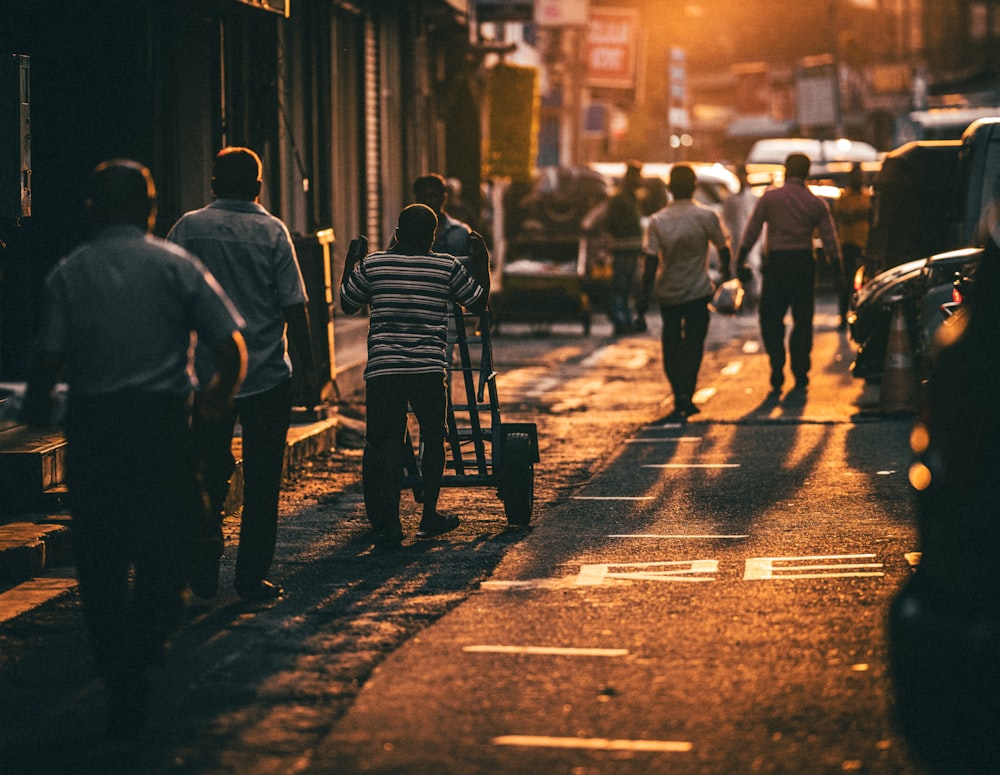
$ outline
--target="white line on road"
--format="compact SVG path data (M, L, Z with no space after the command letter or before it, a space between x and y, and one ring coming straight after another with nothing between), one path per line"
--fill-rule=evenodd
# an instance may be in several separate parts
M492 742L496 745L532 747L641 752L674 752L681 753L690 752L693 748L692 743L684 741L612 739L602 738L552 737L546 736L507 735L494 738Z
M741 464L716 463L718 464L708 463L692 463L688 464L678 463L666 463L664 464L644 464L642 468L688 469L692 468L713 469L726 469L739 468Z
M598 648L564 647L516 646L492 645L474 645L462 647L463 652L478 653L488 653L568 656L587 656L610 657L627 656L630 650L622 648Z
M735 375L741 372L743 365L742 361L734 361L729 363L721 369L721 374L729 376Z
M732 540L749 538L749 534L609 534L607 538L626 538L649 539L679 539L683 540L692 539L728 539Z
M881 577L885 574L880 570L884 565L880 562L842 562L846 560L867 560L875 558L874 554L845 555L747 558L743 580L800 579L859 577Z

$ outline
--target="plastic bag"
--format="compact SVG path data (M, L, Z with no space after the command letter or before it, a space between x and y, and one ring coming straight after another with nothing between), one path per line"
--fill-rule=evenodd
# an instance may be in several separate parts
M720 284L714 294L711 303L712 309L718 313L735 315L741 312L745 291L739 280L734 278Z

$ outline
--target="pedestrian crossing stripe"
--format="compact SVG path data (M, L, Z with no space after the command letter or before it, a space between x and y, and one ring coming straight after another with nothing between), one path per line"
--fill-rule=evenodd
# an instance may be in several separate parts
M616 751L685 753L693 750L693 744L686 741L621 739L563 737L517 735L506 735L493 738L493 745L507 746Z

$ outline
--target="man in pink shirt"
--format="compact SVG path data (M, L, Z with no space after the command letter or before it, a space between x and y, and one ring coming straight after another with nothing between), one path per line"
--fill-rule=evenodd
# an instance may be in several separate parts
M813 250L813 235L818 230L823 247L834 265L840 265L840 250L832 217L826 202L810 192L805 183L811 160L803 154L795 153L786 157L784 186L767 190L757 203L743 232L737 255L737 266L741 277L747 274L746 259L767 223L767 235L763 253L762 284L759 312L762 339L770 361L772 394L779 394L784 383L785 347L785 314L791 308L792 326L788 347L796 394L803 396L807 388L813 332L815 261Z

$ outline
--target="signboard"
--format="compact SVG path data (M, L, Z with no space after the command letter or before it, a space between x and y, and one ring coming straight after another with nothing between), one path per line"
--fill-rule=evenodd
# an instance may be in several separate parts
M796 91L797 115L798 122L801 127L833 127L839 122L839 102L837 74L831 57L815 57L804 60L797 69L795 81Z
M581 27L586 26L589 16L590 0L535 0L535 23L539 26L563 27L574 26Z
M499 64L489 71L487 86L489 105L488 127L484 138L483 177L508 177L515 181L530 181L535 162L539 122L538 71L534 68L503 64Z
M638 59L639 24L640 19L638 10L630 8L595 7L591 9L586 39L585 84L590 87L630 89L635 87L636 75L636 63Z

